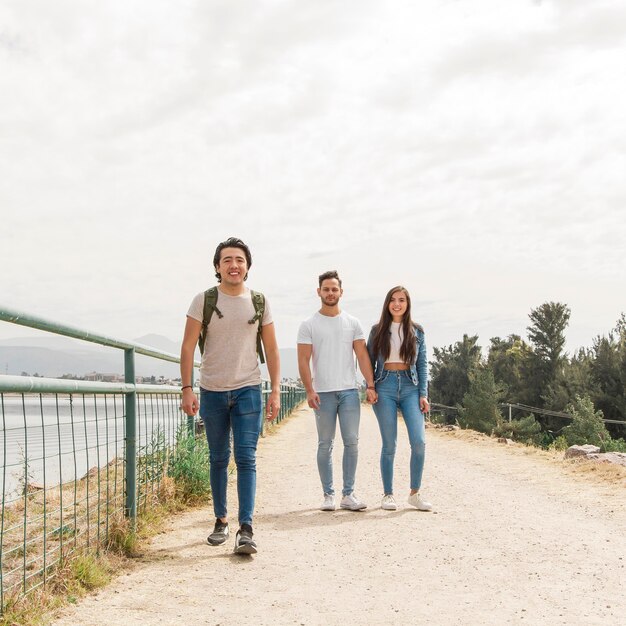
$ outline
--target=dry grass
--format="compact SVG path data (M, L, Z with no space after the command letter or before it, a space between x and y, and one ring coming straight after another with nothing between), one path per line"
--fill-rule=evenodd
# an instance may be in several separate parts
M200 505L199 501L182 497L174 480L168 476L165 466L155 467L161 463L167 464L167 459L157 459L158 463L147 463L140 459L138 466L138 480L148 478L148 484L143 486L136 528L132 528L130 521L123 513L123 469L121 461L115 461L100 470L92 468L82 479L43 490L32 490L3 510L4 530L2 538L4 607L0 620L0 626L23 624L44 625L55 610L106 584L112 577L132 566L134 557L141 556L141 550L148 540L162 530L173 514ZM299 414L298 409L277 424L265 421L264 436L269 436L278 430L294 415ZM26 575L30 577L24 586L24 548L26 548ZM200 504L206 505L206 495Z
M530 456L548 463L558 466L568 474L590 482L600 483L621 486L626 486L626 467L611 463L599 462L595 460L579 459L564 459L564 451L547 450L515 442L506 444L498 442L497 438L468 429L464 429L448 431L437 427L433 427L428 430L429 435L434 434L438 436L470 442L474 444L494 448L504 448L510 454L515 455Z
M44 489L30 490L19 499L3 508L4 530L2 536L2 580L4 604L0 625L44 623L44 615L66 602L72 602L85 593L106 584L113 574L128 564L127 556L137 556L141 542L158 532L171 512L182 507L177 499L174 481L161 470L157 482L141 487L142 496L137 527L133 529L129 520L124 514L122 461L118 461L98 470L93 468L82 479Z

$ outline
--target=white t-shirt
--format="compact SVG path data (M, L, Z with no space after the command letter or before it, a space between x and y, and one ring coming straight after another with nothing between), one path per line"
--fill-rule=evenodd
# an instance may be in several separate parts
M403 330L401 322L391 322L390 327L390 351L389 356L385 363L403 363L403 360L400 356L400 351L403 339Z
M297 343L312 345L312 368L313 386L316 392L340 391L357 388L355 358L353 347L353 341L365 339L363 330L358 319L342 311L339 315L332 317L323 315L318 312L301 324L298 332Z
M218 289L217 307L223 315L222 319L214 311L207 329L207 335L201 362L200 375L200 386L204 389L212 391L229 391L247 386L260 384L261 378L256 349L256 339L258 322L249 325L248 321L254 317L255 311L251 296L250 290L246 289L242 295L232 296L223 293ZM204 303L204 291L195 296L186 315L202 323ZM262 327L273 322L269 303L266 297Z

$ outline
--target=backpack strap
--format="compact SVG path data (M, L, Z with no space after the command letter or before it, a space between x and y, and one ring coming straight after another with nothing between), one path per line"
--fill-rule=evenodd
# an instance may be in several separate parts
M255 312L254 317L248 321L249 324L253 324L258 321L257 336L257 352L261 363L264 364L265 362L261 338L261 330L262 320L265 309L265 297L262 293L251 290L251 297Z
M204 292L204 302L202 327L198 342L201 356L203 354L207 333L207 328L214 311L221 319L223 315L217 306L218 291L216 287L212 287Z

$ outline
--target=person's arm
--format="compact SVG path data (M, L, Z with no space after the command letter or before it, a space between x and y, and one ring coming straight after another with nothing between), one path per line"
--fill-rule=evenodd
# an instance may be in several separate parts
M312 344L306 344L298 343L297 345L298 365L300 378L305 388L307 396L307 401L309 408L318 409L320 405L320 400L319 395L314 391L310 366L310 361L312 354Z
M377 403L377 395L375 390L373 370L366 344L364 339L360 339L353 342L353 348L356 355L360 370L366 382L367 387L366 394L367 401L370 403Z
M420 401L420 408L423 413L428 413L430 410L430 406L428 398L427 383L428 372L427 363L427 352L424 334L422 332L418 346L418 352L416 360L416 365L418 378Z
M275 333L275 328L272 322L261 327L261 337L265 354L268 372L270 377L271 385L271 391L266 406L266 419L272 420L277 418L280 408L280 355Z
M370 331L369 336L367 342L367 349L371 364L375 375L376 354L374 354L374 339L376 327L374 325Z
M182 392L182 400L181 407L187 415L196 415L199 405L197 397L190 386L192 382L192 378L194 357L195 350L202 327L202 323L188 316L187 319L181 349L180 361L181 383L184 388Z

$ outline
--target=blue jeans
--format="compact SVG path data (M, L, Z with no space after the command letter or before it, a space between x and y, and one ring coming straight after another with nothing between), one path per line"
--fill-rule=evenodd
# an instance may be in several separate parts
M262 424L262 403L260 386L256 385L228 391L218 392L201 389L200 414L203 420L209 449L210 477L215 518L225 518L227 514L227 491L228 469L230 457L230 432L232 427L235 462L237 467L237 487L239 503L239 523L252 524L256 487L256 448Z
M419 389L412 381L407 371L385 371L382 379L375 384L379 400L372 406L378 421L382 440L382 447L380 459L381 475L385 494L393 494L393 468L397 442L398 408L402 413L408 433L411 450L410 461L410 488L418 491L421 485L425 456L425 431L424 418L419 406Z
M353 493L358 455L358 432L360 420L360 401L356 388L333 392L319 392L320 406L315 412L318 437L317 463L324 494L334 495L333 480L332 454L338 416L344 448L343 457L343 496Z

